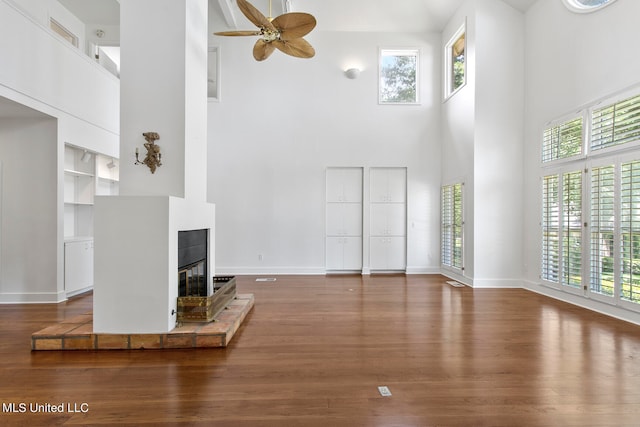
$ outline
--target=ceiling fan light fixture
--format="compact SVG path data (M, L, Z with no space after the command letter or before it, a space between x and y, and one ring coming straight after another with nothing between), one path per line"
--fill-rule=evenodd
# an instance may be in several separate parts
M245 17L258 28L253 31L231 31L215 32L214 34L220 36L260 36L254 47L253 52L254 58L258 61L262 61L268 58L275 49L292 56L300 58L312 58L315 54L315 50L303 37L313 30L316 25L316 18L309 14L299 12L285 13L274 18L264 16L258 9L246 0L236 0L238 7ZM269 15L271 15L271 1L269 1Z

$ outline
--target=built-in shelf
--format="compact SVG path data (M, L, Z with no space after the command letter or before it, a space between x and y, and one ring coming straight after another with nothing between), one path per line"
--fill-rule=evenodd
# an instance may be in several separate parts
M64 172L65 174L77 177L84 177L93 178L95 175L93 173L89 173L75 170L65 169Z
M65 290L68 296L91 289L93 285L93 229L94 201L96 196L118 195L119 189L119 164L118 159L93 152L77 146L66 144L64 155L64 233L65 255Z

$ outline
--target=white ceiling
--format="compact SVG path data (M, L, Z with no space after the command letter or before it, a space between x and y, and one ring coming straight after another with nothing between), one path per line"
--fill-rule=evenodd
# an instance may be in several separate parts
M318 22L317 30L326 31L361 31L408 32L441 31L451 17L466 0L291 0L292 11L306 12L314 15ZM57 0L86 24L117 25L119 21L119 0ZM524 13L536 0L502 0ZM233 4L233 8L239 28L251 29L251 24L238 10L234 0L229 0ZM252 4L268 16L269 0L251 0ZM283 13L283 0L271 0L273 17ZM227 0L209 0L209 4L215 14L223 15L218 1L226 2ZM212 30L221 30L225 28L215 28Z

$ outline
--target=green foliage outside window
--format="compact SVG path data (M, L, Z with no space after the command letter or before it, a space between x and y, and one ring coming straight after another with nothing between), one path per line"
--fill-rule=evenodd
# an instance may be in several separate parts
M417 103L417 53L401 54L387 54L383 52L381 61L380 80L380 101L384 103Z

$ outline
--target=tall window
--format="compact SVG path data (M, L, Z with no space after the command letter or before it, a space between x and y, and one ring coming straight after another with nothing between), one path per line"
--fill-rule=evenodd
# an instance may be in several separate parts
M460 183L452 185L443 186L441 192L441 261L442 265L459 269L463 269L463 216L462 207L463 185Z
M614 290L614 251L615 187L615 169L613 165L605 165L591 169L590 226L590 290L595 293L607 296L613 296Z
M559 281L560 267L560 243L559 190L559 175L551 175L543 178L543 190L542 195L543 199L542 228L542 266L541 277L545 280L555 283Z
M459 29L445 46L445 97L449 97L459 90L466 82L466 60L467 48L466 37L466 25L462 25Z
M543 176L542 180L541 253L541 279L562 289L640 312L640 94L619 96L587 107L580 113L543 130L541 153ZM555 165L553 174L546 171L550 164ZM589 144L585 143L585 135L589 135Z
M620 203L621 213L621 232L620 241L621 263L620 268L621 280L620 299L640 304L640 161L629 162L621 165L621 199Z
M542 270L541 275L543 279L566 286L579 289L581 285L582 253L582 171L572 171L561 174L548 175L543 178L542 247Z

